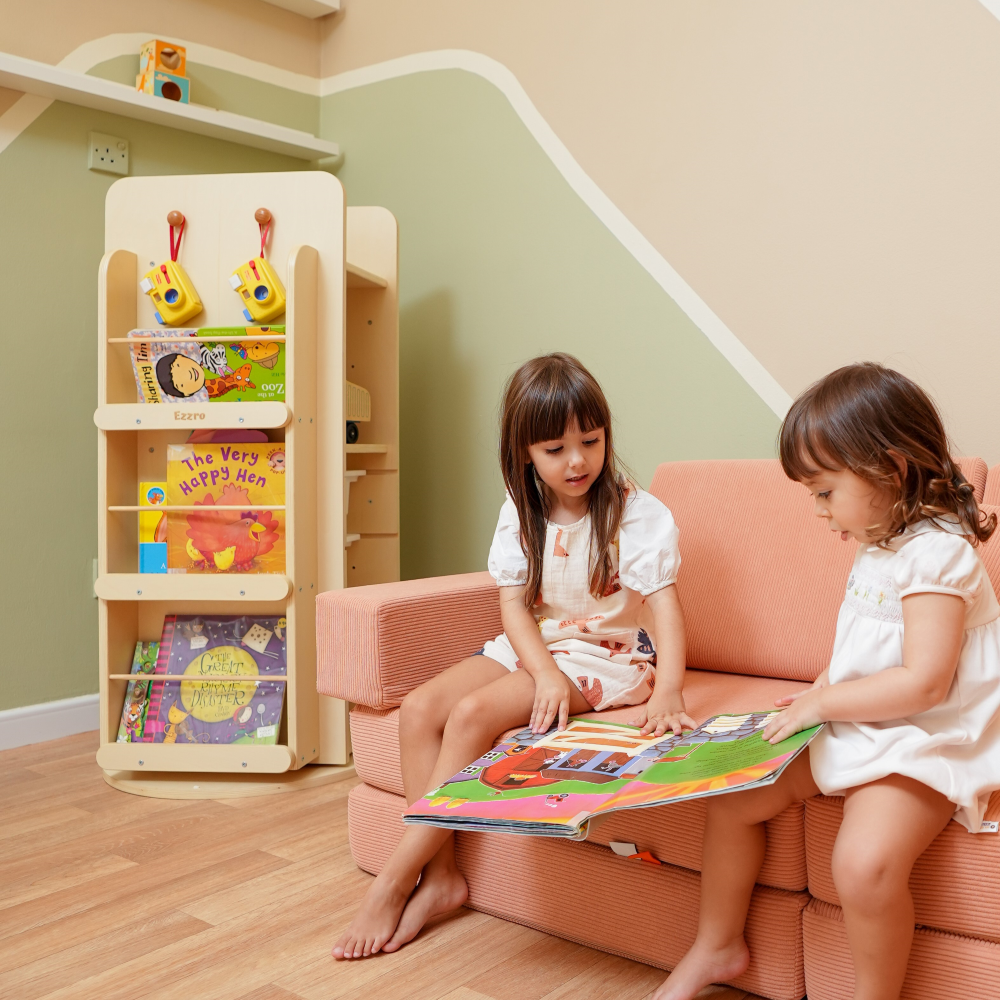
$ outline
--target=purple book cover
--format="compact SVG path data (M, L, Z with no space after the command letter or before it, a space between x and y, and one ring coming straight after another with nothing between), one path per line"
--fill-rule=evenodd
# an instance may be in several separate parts
M165 618L156 673L198 676L223 674L223 678L199 682L173 681L153 682L154 688L160 688L155 724L152 728L153 743L244 744L277 744L286 682L266 680L269 675L286 676L287 652L287 624L283 616L233 615L210 616L178 615ZM155 709L151 698L150 713Z

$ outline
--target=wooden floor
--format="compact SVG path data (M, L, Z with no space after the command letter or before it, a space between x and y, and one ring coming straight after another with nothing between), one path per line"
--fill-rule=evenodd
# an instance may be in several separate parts
M400 952L351 963L337 963L328 954L336 933L352 916L372 878L354 867L347 844L346 797L355 780L254 799L182 802L137 797L109 788L95 763L96 733L0 752L0 997L120 1000L340 1000L558 1000L638 1000L648 995L665 973L469 910L436 925ZM711 986L702 996L715 1000L754 1000L742 990Z

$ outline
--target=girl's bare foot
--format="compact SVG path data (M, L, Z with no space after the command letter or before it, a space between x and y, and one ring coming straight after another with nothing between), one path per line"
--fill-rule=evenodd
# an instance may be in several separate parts
M739 937L724 948L713 948L695 943L657 991L648 1000L690 1000L711 983L726 982L742 974L749 966L749 951L743 938Z
M429 867L407 903L393 935L382 950L388 953L397 950L416 936L429 920L435 917L449 913L462 906L468 898L468 889L465 879L455 866L446 869Z
M378 952L393 935L410 893L384 872L375 879L362 903L361 908L332 949L333 956L338 960L367 957Z

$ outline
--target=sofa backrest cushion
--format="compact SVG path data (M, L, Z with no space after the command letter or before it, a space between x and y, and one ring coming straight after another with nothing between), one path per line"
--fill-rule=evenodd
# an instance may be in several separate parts
M811 681L827 667L831 655L837 615L856 548L855 542L842 542L815 517L811 496L803 485L788 480L776 459L669 462L658 467L649 490L670 508L679 527L682 564L677 586L685 617L689 666L702 669Z
M816 518L812 500L805 486L789 481L776 460L730 460L664 463L657 470L649 490L670 508L679 527L682 565L677 586L685 617L689 666L702 669L811 681L827 666L832 650L837 616L857 544L842 541ZM981 497L987 468L980 458L956 460ZM1000 534L998 530L995 546L998 582L1000 578Z
M973 486L975 497L978 503L987 502L996 503L997 499L991 500L987 499L984 495L987 487L988 475L988 468L985 461L978 457L963 457L953 459L969 483Z
M989 469L984 494L983 501L985 504L1000 505L1000 465L995 465Z

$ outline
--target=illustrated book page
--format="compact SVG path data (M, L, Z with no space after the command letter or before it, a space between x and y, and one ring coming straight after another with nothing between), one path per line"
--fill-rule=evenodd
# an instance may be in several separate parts
M285 397L285 344L270 338L285 334L285 326L263 327L131 330L128 336L137 342L129 347L138 394L138 402L180 404L186 403L284 401ZM238 341L184 343L185 338L246 337Z
M486 830L585 839L589 819L618 810L657 806L769 784L777 780L784 768L811 740L822 727L814 727L772 746L760 734L775 711L713 716L696 729L677 736L643 737L637 727L591 719L571 719L565 730L534 734L526 729L508 738L406 810L403 821L466 830Z
M146 730L146 742L221 744L275 744L278 740L286 683L267 678L286 675L287 651L287 625L284 617L253 615L171 615L166 618L160 644L161 656L156 673L191 676L191 681L154 681Z
M168 572L281 573L285 571L285 511L263 510L258 506L282 506L285 502L285 451L283 442L229 444L176 444L167 446L167 505L191 505L204 510L168 513L167 550Z

